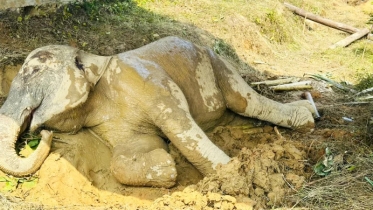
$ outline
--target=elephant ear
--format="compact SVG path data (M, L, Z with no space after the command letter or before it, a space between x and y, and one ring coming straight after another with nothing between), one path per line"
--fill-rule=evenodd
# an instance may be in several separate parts
M78 50L75 60L76 65L79 69L84 70L86 79L90 82L92 86L96 85L96 84L99 80L105 71L112 57L94 55L80 50Z

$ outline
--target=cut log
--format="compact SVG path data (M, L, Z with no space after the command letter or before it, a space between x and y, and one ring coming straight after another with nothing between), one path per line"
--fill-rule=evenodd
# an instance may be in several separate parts
M352 34L356 33L360 31L360 29L341 23L325 18L322 17L306 11L291 4L286 2L283 4L291 11L298 15L327 26L346 32ZM367 37L369 39L373 39L373 35L372 34L368 34Z
M363 29L359 31L338 42L331 46L330 49L334 49L338 47L345 47L347 46L353 42L363 37L369 33L371 31L368 29Z

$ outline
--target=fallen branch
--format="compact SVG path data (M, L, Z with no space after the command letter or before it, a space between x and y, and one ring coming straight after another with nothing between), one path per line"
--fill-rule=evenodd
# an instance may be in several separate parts
M267 80L258 82L254 82L250 84L253 85L257 85L264 84L270 86L284 84L290 83L297 82L301 79L300 78L296 78L292 77L294 78L289 78L274 80Z
M288 84L284 84L270 87L272 90L277 91L281 91L298 90L310 89L312 88L311 83L311 81L300 81L302 82L297 82Z
M361 30L355 33L340 41L331 46L330 49L334 49L338 47L345 47L352 43L353 42L367 35L370 31L371 30L364 28L366 29L361 29Z
M342 31L352 34L356 33L360 31L360 29L341 23L325 18L319 16L312 13L308 12L289 3L285 2L284 5L290 10L296 14L305 18L316 22ZM372 39L373 41L373 34L369 34L367 37L368 39Z

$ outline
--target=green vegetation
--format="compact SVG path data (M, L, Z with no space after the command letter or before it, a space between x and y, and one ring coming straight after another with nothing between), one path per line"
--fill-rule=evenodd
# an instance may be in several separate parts
M357 73L358 82L355 86L357 90L361 91L366 89L371 88L373 87L373 73L362 73L358 74Z
M368 43L367 43L363 45L362 44L358 45L355 49L354 48L356 57L367 60L367 62L371 63L370 69L369 67L368 67L357 65L356 76L355 76L357 81L355 86L357 90L362 90L366 89L371 88L373 87L373 75L372 71L373 61L373 45Z
M223 40L221 39L216 39L214 42L213 48L214 52L218 54L219 55L224 56L230 58L235 61L238 62L239 62L239 59L234 49L228 44Z
M28 157L38 146L41 139L41 135L36 135L29 132L25 132L27 133L24 133L18 141L17 140L16 151L23 157Z
M266 35L269 40L274 42L277 43L283 43L288 42L292 40L291 35L290 37L287 31L289 30L285 28L285 21L283 16L279 14L276 10L268 10L265 14L265 18L257 18L255 19L255 23L261 28L261 32Z
M38 180L38 178L34 176L31 177L19 178L14 177L10 176L2 176L4 177L0 177L0 192L11 192L17 189L17 188L21 188L25 190L31 189L32 188L37 184Z

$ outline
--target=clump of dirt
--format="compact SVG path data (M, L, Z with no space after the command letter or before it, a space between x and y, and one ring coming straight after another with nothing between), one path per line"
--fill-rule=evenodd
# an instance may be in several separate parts
M231 195L237 197L239 201L244 202L241 198L250 198L249 203L256 203L254 208L265 208L269 206L276 206L284 202L285 195L293 189L300 188L305 181L305 177L302 175L305 167L303 160L305 160L305 152L299 150L294 146L292 141L277 140L272 143L266 144L260 144L253 148L243 148L236 157L232 158L231 162L225 165L220 165L217 169L217 173L206 177L197 184L197 189L204 193L212 192Z
M208 210L218 209L237 210L248 210L253 209L253 205L242 203L237 202L236 198L228 195L223 195L219 193L215 193L211 192L202 193L196 190L194 186L185 188L182 192L175 192L170 195L165 195L160 198L155 200L147 209L163 209L167 210L178 209L183 209Z

